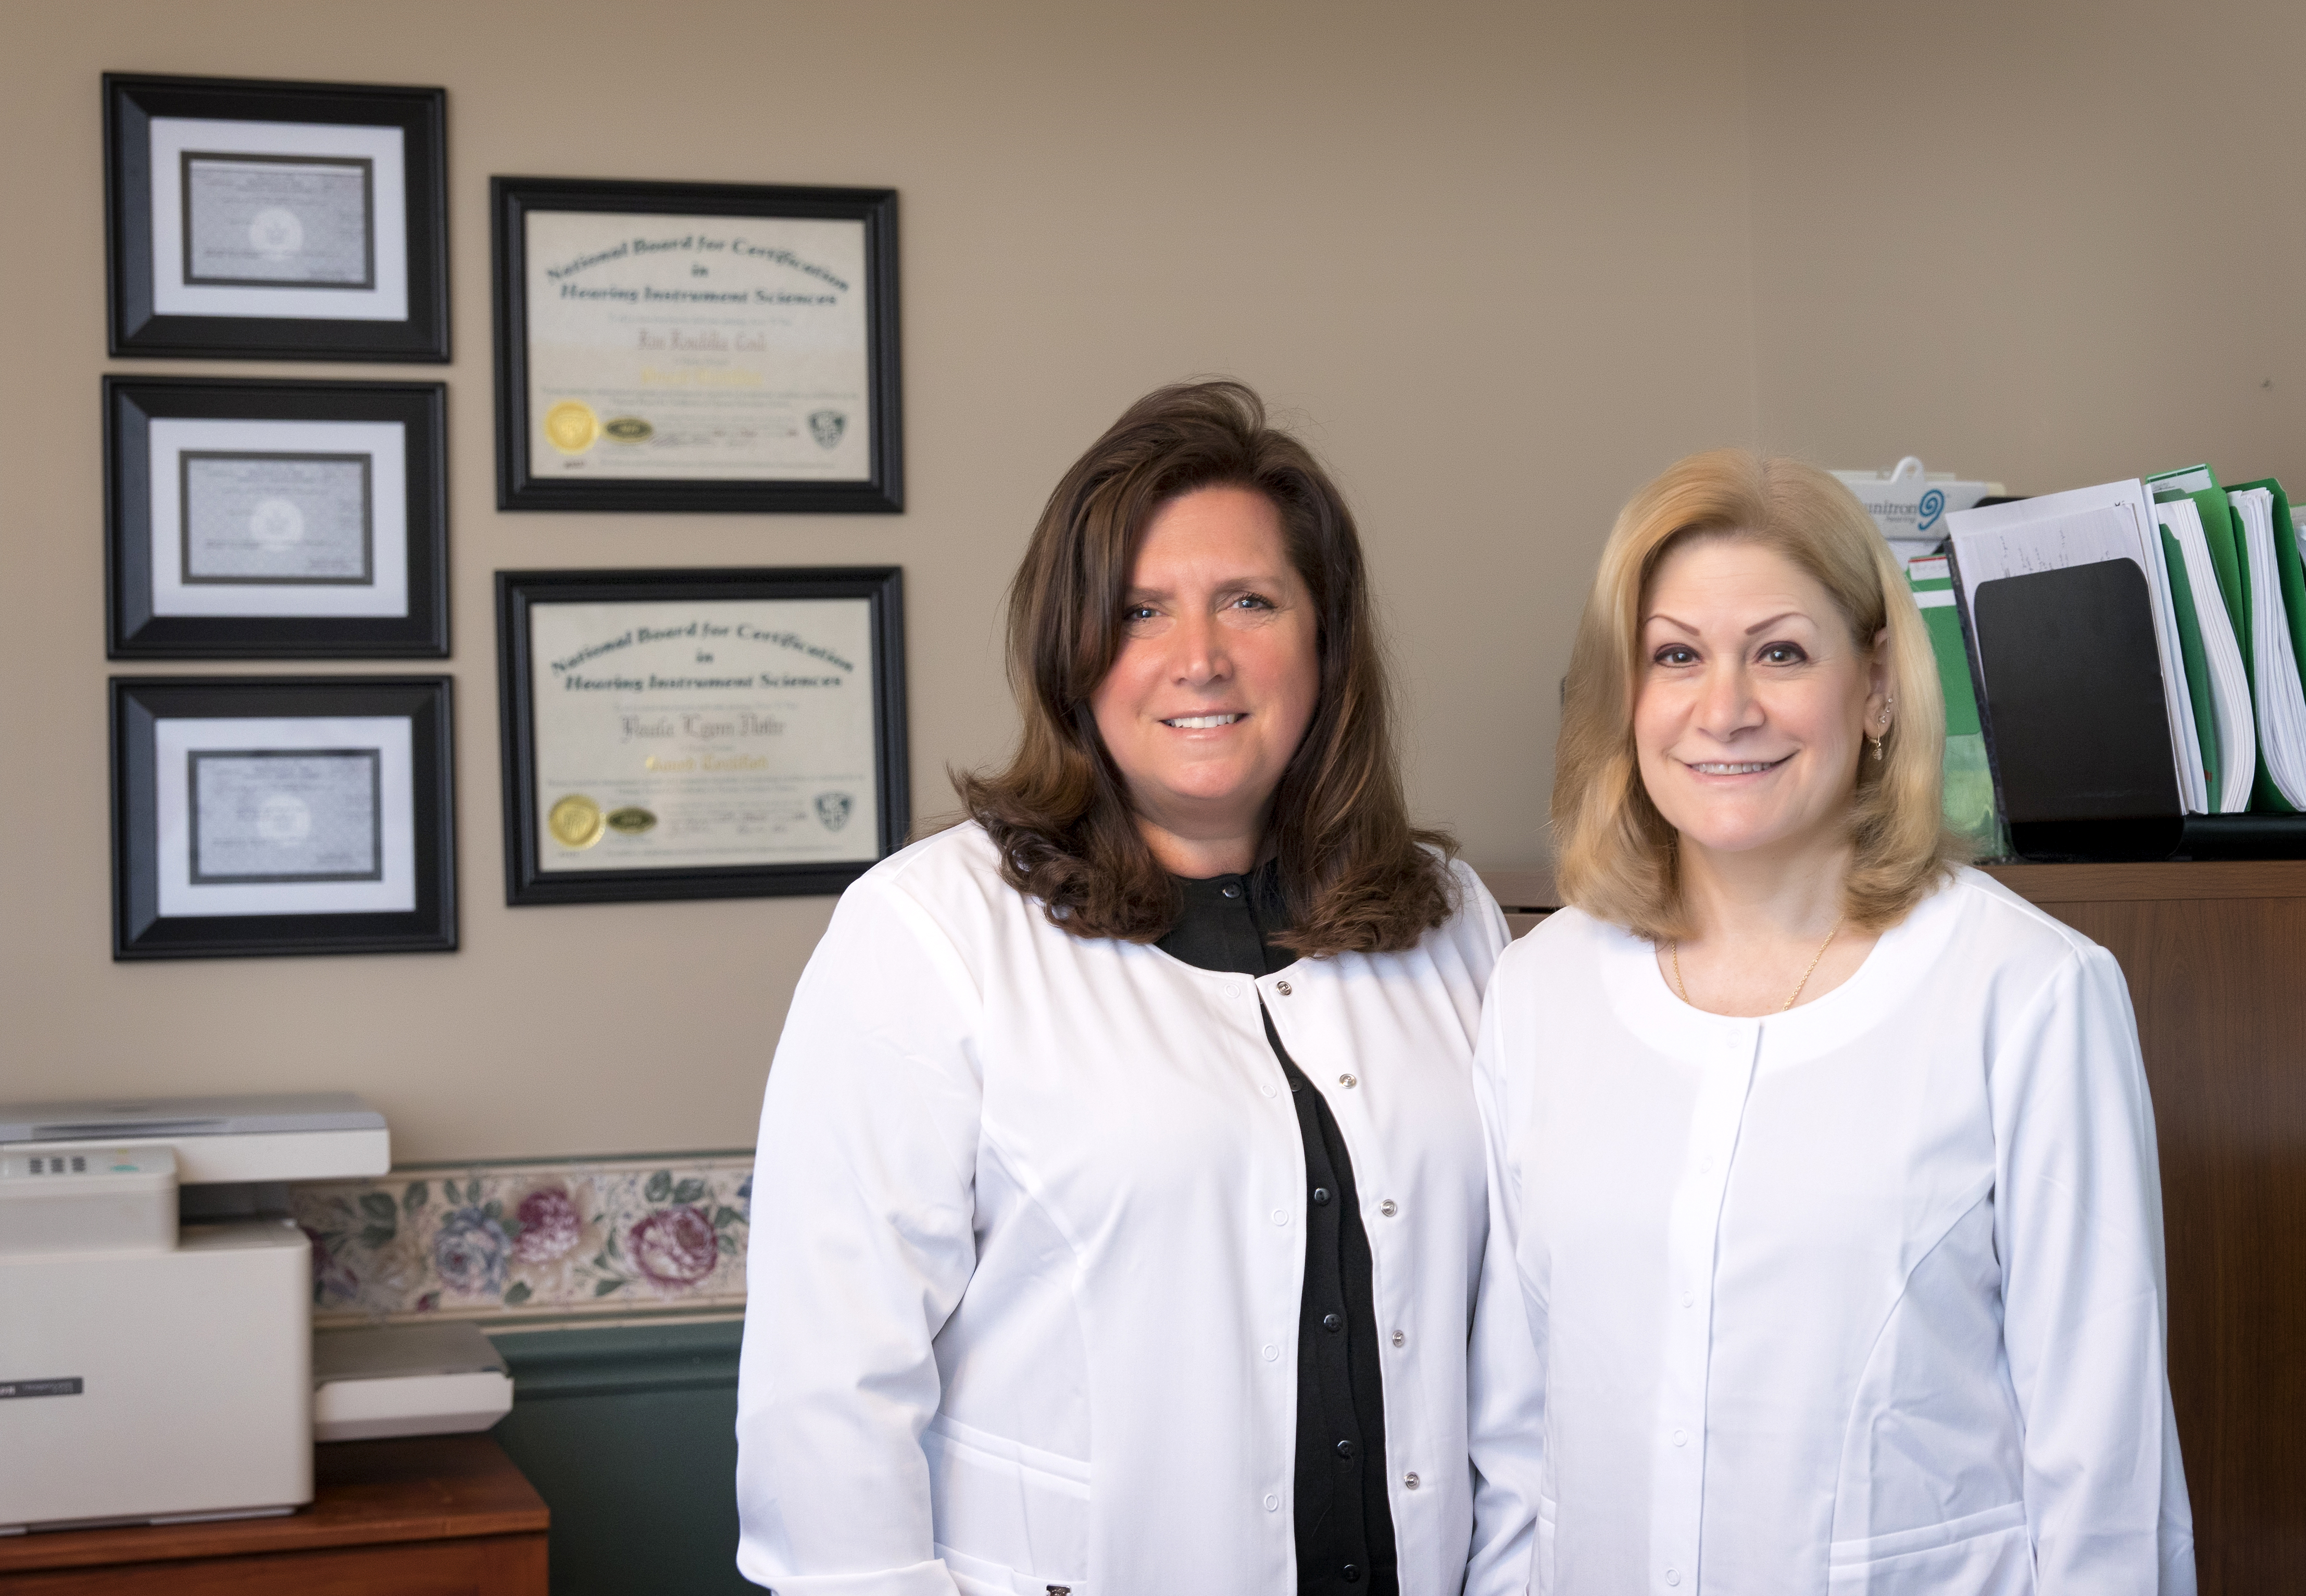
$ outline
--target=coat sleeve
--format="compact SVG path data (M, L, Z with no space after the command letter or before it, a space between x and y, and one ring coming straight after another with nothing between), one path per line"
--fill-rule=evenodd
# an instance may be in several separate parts
M957 1588L933 1548L929 1472L919 1439L941 1401L933 1341L959 1302L975 1267L974 1175L981 1093L972 1037L978 992L963 960L934 921L900 887L869 877L850 889L798 985L767 1082L752 1185L747 1299L738 1402L739 1571L789 1596L954 1596Z
M1509 960L1500 966L1488 989L1473 1067L1473 1088L1483 1123L1489 1194L1489 1222L1468 1351L1468 1437L1473 1476L1473 1526L1465 1586L1465 1596L1517 1596L1533 1590L1544 1452L1545 1375L1539 1335L1518 1263L1521 1174L1515 1161L1514 1105L1525 1099L1527 1076L1534 1065L1530 1039L1513 1021L1522 986Z
M2191 1515L2166 1376L2166 1311L2161 1203L2153 1114L2127 987L2112 954L2090 945L2070 959L1995 1046L1991 1086L1996 1143L1996 1242L2002 1262L2005 1349L2023 1423L2025 1496L2043 1596L2191 1596L2195 1587Z

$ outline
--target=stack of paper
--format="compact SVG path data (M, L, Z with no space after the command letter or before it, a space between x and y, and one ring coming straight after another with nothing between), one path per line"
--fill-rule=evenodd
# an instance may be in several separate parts
M1951 514L1948 519L1961 602L1974 614L1978 586L1989 582L2114 561L2133 563L2143 577L2161 683L2166 743L2181 807L2185 814L2210 813L2209 771L2204 760L2172 590L2169 560L2162 544L2159 520L2143 482L2136 479ZM1978 682L1991 705L1997 688L1980 659Z
M2250 807L2259 764L2244 606L2230 508L2211 469L2206 465L2145 479L2154 493L2202 758L2208 773L2211 813L2241 813Z
M2277 536L2276 527L2294 525L2278 484L2269 480L2230 491L2227 496L2241 535L2260 751L2265 779L2259 789L2265 807L2283 813L2306 809L2306 688L2302 688L2298 652L2306 645L2306 592L2295 536Z

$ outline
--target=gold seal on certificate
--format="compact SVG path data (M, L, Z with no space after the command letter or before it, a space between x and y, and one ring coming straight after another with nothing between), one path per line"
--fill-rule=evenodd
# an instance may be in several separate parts
M545 414L543 426L546 439L554 448L567 455L581 455L592 447L599 434L597 417L590 406L581 401L565 400L552 405Z
M565 848L578 851L592 847L602 836L603 816L599 806L587 796L573 794L559 799L552 807L547 817L548 827L554 840Z

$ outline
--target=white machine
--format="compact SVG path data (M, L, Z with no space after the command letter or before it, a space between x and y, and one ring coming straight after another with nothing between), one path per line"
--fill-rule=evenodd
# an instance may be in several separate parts
M504 1360L478 1326L468 1319L434 1323L323 1330L313 1337L314 1436L321 1443L485 1430L504 1418L512 1406L513 1386Z
M389 1135L381 1116L348 1094L0 1105L0 1533L73 1524L181 1521L286 1512L312 1498L313 1400L310 1243L265 1189L293 1180L383 1175L390 1166Z

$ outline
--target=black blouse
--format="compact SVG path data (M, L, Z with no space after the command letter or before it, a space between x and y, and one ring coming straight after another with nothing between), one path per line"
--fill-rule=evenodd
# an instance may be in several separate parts
M1306 1164L1308 1224L1300 1323L1294 1530L1299 1596L1397 1596L1396 1552L1386 1484L1382 1398L1371 1263L1346 1145L1324 1098L1290 1058L1267 1013L1265 1034L1292 1090ZM1197 968L1259 976L1275 973L1296 957L1268 940L1286 929L1286 916L1271 864L1251 874L1179 880L1184 904L1176 924L1157 944L1166 952Z

